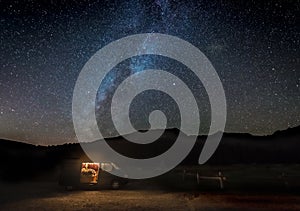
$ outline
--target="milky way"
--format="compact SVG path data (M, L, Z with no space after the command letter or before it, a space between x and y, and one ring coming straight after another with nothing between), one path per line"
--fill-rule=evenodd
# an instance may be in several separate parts
M176 36L189 42L200 49L209 59L218 73L223 84L227 100L228 114L226 132L250 133L262 135L271 134L275 131L297 126L300 122L300 113L299 28L296 23L296 15L299 11L299 1L288 1L284 3L280 1L249 1L238 3L234 1L185 1L179 2L163 0L143 1L113 1L109 2L95 1L16 1L1 2L0 38L1 42L0 101L0 137L38 144L57 144L76 141L72 121L72 95L76 80L82 68L92 55L110 42L132 34L157 32ZM210 108L206 92L202 85L185 66L173 60L159 56L146 55L129 59L116 66L107 76L100 87L96 99L96 112L99 125L107 136L116 135L108 111L111 98L118 85L129 75L148 69L163 69L181 78L192 90L199 106L202 124L199 132L206 133L209 126ZM147 129L148 125L147 119L150 111L156 108L164 111L169 120L168 127L179 127L177 108L172 99L162 93L149 91L140 95L132 104L131 113L133 124L139 129ZM141 46L142 49L150 46Z

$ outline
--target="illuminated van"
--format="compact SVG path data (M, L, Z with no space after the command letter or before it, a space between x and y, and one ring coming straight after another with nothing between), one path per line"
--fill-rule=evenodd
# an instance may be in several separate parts
M59 184L63 186L68 190L71 190L75 188L91 188L96 189L107 188L118 189L125 185L128 182L127 175L123 173L121 169L115 164L111 162L102 162L98 163L85 161L86 162L82 162L78 159L72 159L64 161L61 169L61 173L59 181ZM124 177L119 177L112 174L113 171L118 171Z

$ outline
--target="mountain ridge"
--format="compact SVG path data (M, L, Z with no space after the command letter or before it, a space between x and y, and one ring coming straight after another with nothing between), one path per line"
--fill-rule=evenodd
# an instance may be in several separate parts
M256 135L249 133L245 133L227 132L223 132L223 137L229 136L244 137L251 137L257 139L267 139L276 137L281 136L290 136L299 134L300 136L300 124L299 126L288 128L284 130L278 130L273 133L274 134L262 135ZM28 145L38 147L45 147L60 146L74 144L78 144L78 142L72 142L60 144L49 145L33 144L28 142L24 142L19 140L14 140L10 139L0 138L0 144L3 144L3 142L7 142L8 145L10 141L12 145L15 144L22 144L23 146ZM130 133L132 134L128 134L111 137L105 138L103 139L107 140L111 140L120 138L124 136L133 134L135 133ZM164 131L181 131L177 128L169 128ZM209 135L185 135L188 136L206 137ZM216 133L220 133L222 131L218 131L219 132L217 132L211 135L217 134ZM146 130L138 130L141 131L148 131ZM164 130L162 129L156 129L159 130Z

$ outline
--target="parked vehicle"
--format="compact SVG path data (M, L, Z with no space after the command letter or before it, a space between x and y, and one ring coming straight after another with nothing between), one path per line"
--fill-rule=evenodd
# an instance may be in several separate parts
M82 162L78 159L69 159L64 162L62 167L60 179L59 184L63 186L68 190L72 190L74 188L91 188L95 189L106 188L119 189L128 182L127 175L115 164L111 162L102 162L98 163L90 162ZM113 171L118 171L125 176L124 177L120 177L113 175Z

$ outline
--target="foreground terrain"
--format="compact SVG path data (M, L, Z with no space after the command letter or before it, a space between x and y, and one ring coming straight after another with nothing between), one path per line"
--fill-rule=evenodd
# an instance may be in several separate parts
M282 192L273 193L270 191L255 192L253 191L243 192L212 190L207 191L199 190L172 190L150 182L142 181L136 181L129 184L121 190L80 190L66 191L53 182L27 182L16 184L0 184L0 210L300 210L300 195L296 193Z

